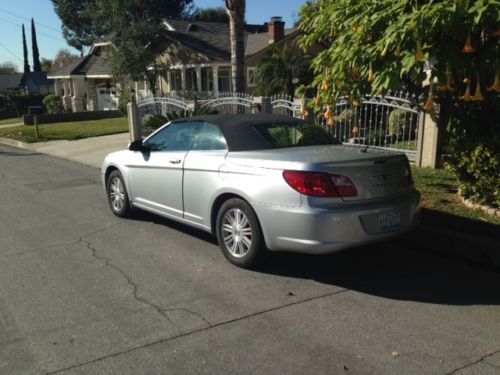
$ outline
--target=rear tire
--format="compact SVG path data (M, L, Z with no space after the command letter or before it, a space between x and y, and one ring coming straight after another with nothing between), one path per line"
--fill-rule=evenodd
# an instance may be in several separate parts
M114 170L109 176L107 182L106 187L108 202L111 210L116 216L121 217L127 217L130 215L132 208L131 208L129 199L125 184L123 178L121 174L118 170Z
M216 223L216 232L219 245L225 257L234 265L244 268L252 268L261 263L267 253L267 249L265 248L261 229L257 218L251 207L243 200L236 198L232 198L223 203L218 213Z

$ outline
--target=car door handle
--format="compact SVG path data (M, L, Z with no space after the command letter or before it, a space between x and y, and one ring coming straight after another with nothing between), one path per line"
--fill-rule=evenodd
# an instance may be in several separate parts
M172 164L177 164L181 163L181 160L179 159L173 158L172 160L171 158L169 162Z

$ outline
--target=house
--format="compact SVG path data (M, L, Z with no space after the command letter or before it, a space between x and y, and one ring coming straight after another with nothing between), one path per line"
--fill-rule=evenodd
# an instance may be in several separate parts
M48 78L54 81L54 94L62 97L64 109L72 112L116 109L118 104L118 88L113 80L111 68L104 58L103 50L111 44L109 36L96 40L90 50L88 55L84 56L49 73Z
M28 72L24 73L21 81L21 84L25 91L31 94L36 95L47 95L53 92L54 82L47 78L47 73L43 72Z
M164 24L166 28L163 34L171 43L158 59L167 68L161 73L160 90L164 92L193 91L208 91L216 93L232 91L230 33L229 25L222 23L182 21L174 20L166 20ZM285 30L285 24L280 17L273 17L269 23L262 25L245 25L244 41L245 45L245 62L260 51L265 50L270 45L278 42L289 34L293 34L296 30ZM256 84L255 69L260 60L254 59L251 64L246 64L246 82L247 92L251 93Z
M44 72L29 72L25 73L0 74L0 94L14 93L18 94L23 93L28 93L34 95L46 95L52 92L53 82L47 79L47 74Z
M0 94L8 94L17 93L21 90L22 86L22 82L23 74L21 73L13 73L9 74L0 74Z
M157 91L162 94L188 92L210 92L215 94L232 91L230 33L229 24L223 23L172 20L164 20L164 29L159 32L155 48L161 51L158 56L158 64L161 68L158 73ZM117 108L119 87L113 80L111 68L104 59L104 53L111 43L111 38L107 36L96 41L91 48L89 54L49 74L48 78L54 81L55 93L63 98L65 108L72 111L113 109ZM297 36L298 30L285 30L285 24L280 17L273 17L270 22L263 25L254 25L246 24L244 33L246 69L246 82L247 92L251 93L256 84L255 71L258 63L270 46ZM134 88L137 101L151 93L146 82L134 82L129 85Z

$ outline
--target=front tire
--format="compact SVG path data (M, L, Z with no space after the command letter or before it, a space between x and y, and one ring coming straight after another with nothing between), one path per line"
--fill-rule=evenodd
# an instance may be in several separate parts
M128 195L125 184L123 178L121 174L118 170L114 170L108 177L106 188L108 201L111 211L117 216L121 217L125 217L129 216L131 212L131 208Z
M217 215L216 228L217 237L219 245L225 257L232 263L243 268L252 268L259 264L263 259L268 251L265 248L261 229L257 218L251 207L243 200L236 198L232 198L223 203Z

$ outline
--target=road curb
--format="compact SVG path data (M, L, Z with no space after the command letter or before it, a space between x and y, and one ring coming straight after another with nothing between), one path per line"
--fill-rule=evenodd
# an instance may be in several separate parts
M0 137L0 144L3 144L8 146L20 148L30 150L32 150L32 146L28 143L27 143L20 141Z
M411 233L405 236L407 246L416 251L423 251L430 252L457 259L476 265L480 266L491 271L500 272L500 241L492 237L487 237L471 233L463 232L459 232L445 228L422 224Z

